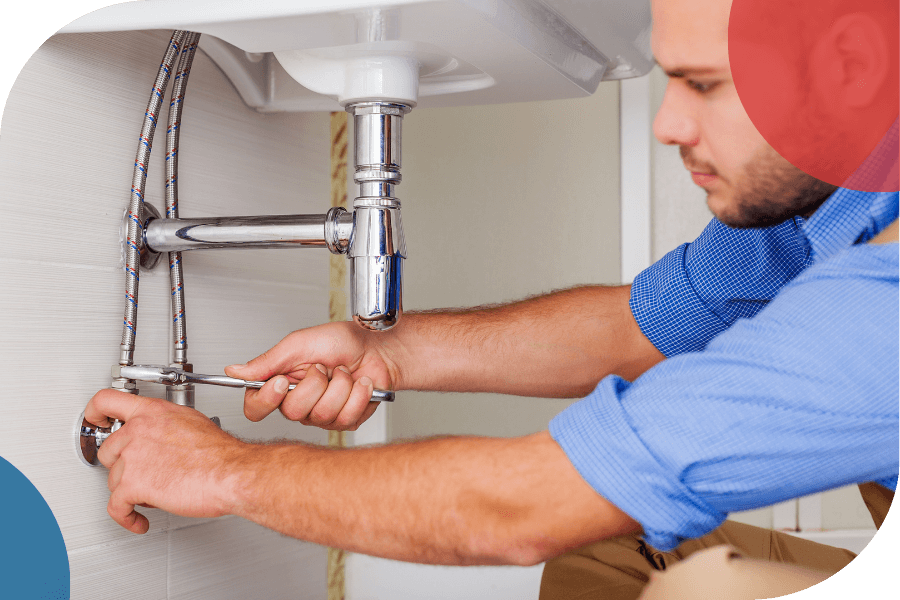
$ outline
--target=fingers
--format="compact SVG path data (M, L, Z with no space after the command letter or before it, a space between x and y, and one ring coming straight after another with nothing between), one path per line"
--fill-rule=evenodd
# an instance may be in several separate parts
M287 419L328 429L345 430L355 429L373 414L379 403L370 401L374 387L370 378L363 376L355 383L348 368L343 365L335 368L329 381L327 370L323 365L316 365L307 371L304 377L293 390L287 392L288 378L281 376L272 377L260 390L247 390L245 394L244 413L248 419L255 422L263 419L277 408Z
M348 369L342 365L333 370L331 380L319 398L311 403L305 403L303 408L295 412L288 407L290 413L295 416L303 414L297 419L305 424L325 427L331 424L337 417L348 401L348 398L351 394L354 383Z
M303 380L299 382L295 388L288 393L280 408L283 415L290 420L304 422L313 408L321 399L329 387L329 382L326 368L321 365L317 365L307 372ZM340 372L335 369L335 373Z
M280 406L284 400L288 390L289 384L288 378L283 376L276 376L267 381L260 390L251 389L245 390L244 413L247 419L254 422L260 421Z
M122 452L127 445L130 438L129 434L130 430L123 428L112 434L103 441L102 445L98 451L97 458L105 467L110 468L118 462Z
M118 461L110 467L108 475L108 488L111 493L118 487L121 482L122 477L124 473L125 461Z
M107 509L111 518L124 528L134 533L141 534L146 533L149 529L149 521L145 516L135 511L135 501L129 497L121 487L117 487L111 493Z
M379 402L370 402L374 385L368 377L362 377L353 384L349 397L337 415L330 421L319 426L337 430L354 430L377 409Z
M291 334L267 351L243 365L232 365L225 368L225 373L230 376L247 380L267 380L273 377L274 375L293 371L298 364L306 362L300 358L296 349L292 347L292 340L295 334Z
M348 430L355 429L369 407L373 386L368 376L354 382L347 368L342 366L335 369L330 382L324 392L318 400L310 396L296 397L297 406L291 406L292 396L297 390L291 391L281 411L289 418L307 425L312 425L331 430ZM373 403L372 413L379 403Z
M156 400L110 389L104 389L95 394L85 409L85 419L92 423L101 427L109 427L111 418L126 421L130 418L147 410Z

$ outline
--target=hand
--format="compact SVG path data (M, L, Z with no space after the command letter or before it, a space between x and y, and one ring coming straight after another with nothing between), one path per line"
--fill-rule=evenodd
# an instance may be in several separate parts
M109 515L123 527L135 533L146 533L150 523L145 516L135 511L135 505L159 508L175 514L192 517L214 517L228 514L230 507L228 482L234 479L228 477L229 465L238 463L251 446L225 433L200 412L158 399L142 397L107 389L97 393L86 406L85 417L90 423L107 428L113 417L126 423L104 441L98 453L99 461L109 469L108 486L111 493L108 505Z
M229 376L250 380L269 380L260 390L249 389L245 392L244 413L250 421L259 421L277 408L290 420L331 430L355 430L374 413L380 403L370 401L374 387L391 390L398 379L396 365L389 360L382 344L372 343L388 334L366 332L353 323L343 321L293 332L267 352L244 365L229 366L225 370ZM296 388L288 392L288 384L299 382Z

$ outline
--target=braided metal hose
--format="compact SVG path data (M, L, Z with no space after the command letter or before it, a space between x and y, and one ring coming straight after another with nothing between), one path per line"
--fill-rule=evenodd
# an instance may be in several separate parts
M188 32L183 41L184 46L173 82L168 120L166 164L166 218L178 218L178 154L181 120L189 75L200 37L199 33ZM172 289L171 300L173 323L173 335L174 363L183 365L187 364L187 347L183 270L181 252L169 252L170 281Z
M182 47L186 31L176 30L171 37L154 83L141 131L137 155L135 160L128 214L126 233L126 257L125 261L126 279L126 301L119 361L121 365L132 366L135 345L140 267L140 246L142 242L144 189L157 119L174 62Z

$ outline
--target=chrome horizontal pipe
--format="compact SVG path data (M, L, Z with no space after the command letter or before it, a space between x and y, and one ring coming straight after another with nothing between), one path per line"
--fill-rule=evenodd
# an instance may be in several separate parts
M345 253L349 247L353 224L353 215L340 207L325 214L315 215L288 215L227 217L180 219L155 219L148 222L144 234L145 245L153 252L172 252L202 249L245 248L292 248L325 247L335 253Z

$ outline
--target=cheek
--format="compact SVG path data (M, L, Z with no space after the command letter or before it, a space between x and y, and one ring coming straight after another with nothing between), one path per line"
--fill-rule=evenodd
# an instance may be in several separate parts
M723 177L732 182L741 174L750 160L759 153L760 149L768 145L744 111L736 94L732 94L731 97L721 99L718 109L712 113L707 123L706 139L710 148L710 158Z
M765 133L770 142L790 136L792 131L797 112L802 108L801 104L803 99L795 67L791 66L776 50L768 46L735 40L729 43L729 52L736 93L739 97L745 116L748 112L752 117L757 129Z

